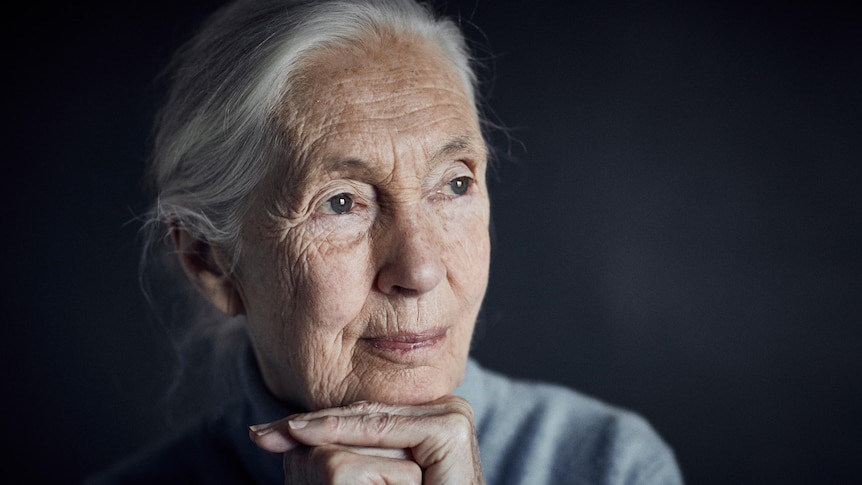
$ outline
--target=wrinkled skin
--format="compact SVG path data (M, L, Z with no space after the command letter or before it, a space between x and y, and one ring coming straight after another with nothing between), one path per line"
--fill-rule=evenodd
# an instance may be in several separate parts
M310 483L369 484L373 483L484 484L473 422L472 410L466 400L453 396L447 396L434 402L416 406L394 406L360 401L344 408L327 409L313 413L291 416L274 423L253 427L249 435L260 447L274 453L284 453L285 484Z
M305 67L300 96L292 96L283 106L285 120L296 120L284 129L302 147L281 170L277 170L252 208L243 236L244 247L233 274L226 271L215 288L197 283L216 305L228 313L244 313L265 384L277 398L313 413L253 428L252 439L265 450L285 454L286 482L292 483L370 483L482 483L471 408L467 402L451 395L463 378L472 332L487 285L489 258L489 199L485 184L486 150L475 112L458 75L434 48L414 39L397 38L359 48L320 53ZM290 426L303 420L306 427Z

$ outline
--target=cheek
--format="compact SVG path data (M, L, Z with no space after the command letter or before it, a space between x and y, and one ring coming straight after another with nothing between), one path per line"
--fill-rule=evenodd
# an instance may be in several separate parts
M444 237L446 249L444 258L450 281L456 293L469 300L481 300L484 295L486 287L490 262L490 242L487 218L480 210L449 219L444 226Z
M328 333L340 331L352 321L363 307L372 283L372 278L369 274L369 244L364 234L360 233L346 235L332 232L324 236L312 233L296 238L287 253L289 258L301 262L297 271L290 271L285 275L297 289L297 306L290 324L296 327L312 327L314 331Z

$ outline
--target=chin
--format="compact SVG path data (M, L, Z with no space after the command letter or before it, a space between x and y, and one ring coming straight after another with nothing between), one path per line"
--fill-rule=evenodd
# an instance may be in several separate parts
M370 383L360 391L357 399L350 400L352 402L364 400L394 405L418 405L430 402L451 394L462 381L464 372L464 365L456 369L443 370L436 368L426 367L400 370L392 373L380 373L374 383Z

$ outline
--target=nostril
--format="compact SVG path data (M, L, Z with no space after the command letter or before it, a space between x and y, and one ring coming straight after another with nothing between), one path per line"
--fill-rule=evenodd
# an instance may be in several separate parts
M417 290L401 286L396 285L392 287L392 293L403 296L413 296L418 294Z

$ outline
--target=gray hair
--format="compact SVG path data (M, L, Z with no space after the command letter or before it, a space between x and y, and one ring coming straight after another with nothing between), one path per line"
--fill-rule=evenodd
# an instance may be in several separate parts
M462 79L468 95L475 105L474 86L476 82L466 44L459 28L452 21L436 17L428 7L411 0L333 0L329 1L241 0L220 9L204 26L197 36L180 49L171 66L172 82L166 103L157 118L151 174L157 193L156 203L149 216L149 221L163 227L177 226L225 251L229 261L236 261L241 249L240 231L251 194L264 178L275 161L291 147L291 140L285 139L279 104L291 94L293 81L301 62L323 48L345 46L387 33L417 37L439 47Z
M205 22L199 32L180 48L166 71L169 83L166 100L155 121L154 146L149 175L156 199L143 224L144 250L141 275L145 293L151 299L148 254L167 245L171 228L180 228L222 250L230 263L235 264L242 250L240 233L253 195L279 160L295 149L288 138L291 120L284 118L283 103L291 97L299 72L320 50L347 47L390 35L417 38L437 47L461 78L478 118L480 114L476 104L476 79L466 41L458 25L448 19L437 16L429 7L412 0L239 0L222 7ZM168 308L161 309L187 321L175 343L181 370L193 367L197 363L212 364L212 353L220 356L239 347L237 339L244 339L242 320L221 315L199 297L177 306L178 295L166 295ZM176 270L176 258L165 250L166 264ZM174 380L175 392L186 392L179 376ZM211 372L223 377L225 369L209 368ZM175 286L158 284L159 292ZM178 290L195 292L186 285ZM193 383L208 380L192 378Z

